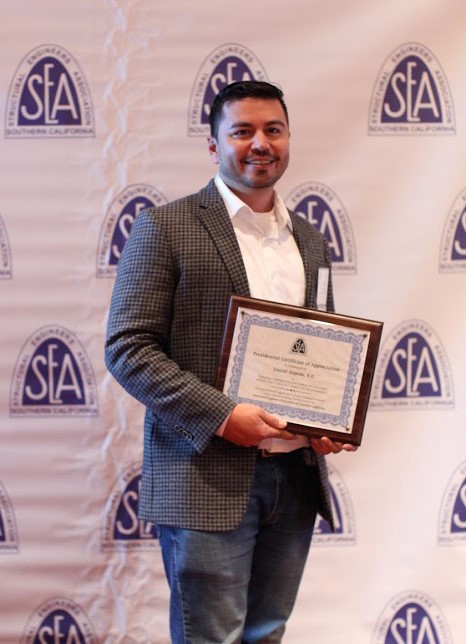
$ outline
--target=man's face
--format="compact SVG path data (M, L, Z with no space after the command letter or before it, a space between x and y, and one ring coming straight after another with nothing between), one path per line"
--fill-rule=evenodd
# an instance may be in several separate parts
M217 137L209 137L209 153L214 163L219 165L219 174L225 182L233 191L246 192L257 189L272 188L287 168L289 157L289 130L284 111L279 101L275 99L265 99L247 98L242 100L226 103L223 107L222 117L219 124Z

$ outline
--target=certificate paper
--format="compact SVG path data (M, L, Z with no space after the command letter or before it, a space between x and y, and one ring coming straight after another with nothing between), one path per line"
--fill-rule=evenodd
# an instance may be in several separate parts
M333 439L360 445L382 327L382 323L274 303L257 299L232 296L218 371L217 385L224 393L237 402L253 403L286 420L290 431L311 436L328 436Z

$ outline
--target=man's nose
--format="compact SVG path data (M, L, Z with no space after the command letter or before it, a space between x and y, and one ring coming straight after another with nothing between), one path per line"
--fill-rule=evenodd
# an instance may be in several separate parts
M257 130L254 135L251 143L251 147L256 150L265 151L269 149L270 147L269 141L266 135L263 131Z

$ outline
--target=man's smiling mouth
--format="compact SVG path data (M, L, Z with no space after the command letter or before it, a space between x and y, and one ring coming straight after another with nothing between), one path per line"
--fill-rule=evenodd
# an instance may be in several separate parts
M245 160L245 163L258 166L271 164L271 163L275 162L275 158L269 158L267 159L257 159Z

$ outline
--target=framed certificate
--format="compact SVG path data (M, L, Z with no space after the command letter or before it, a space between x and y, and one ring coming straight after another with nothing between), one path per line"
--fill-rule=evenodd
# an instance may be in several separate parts
M216 386L236 402L253 403L286 420L288 431L317 437L326 436L333 440L360 445L364 426L383 325L379 322L235 295L230 300L217 374Z

